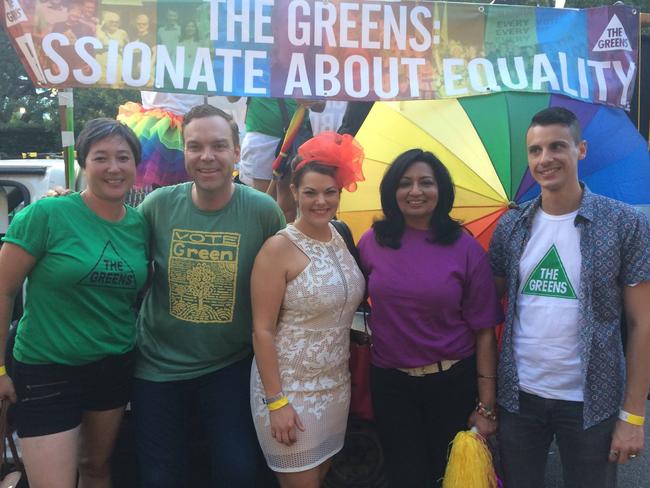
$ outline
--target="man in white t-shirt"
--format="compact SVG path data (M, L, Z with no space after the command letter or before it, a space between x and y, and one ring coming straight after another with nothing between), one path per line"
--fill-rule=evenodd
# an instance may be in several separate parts
M587 144L581 137L580 126L575 114L563 108L553 107L534 115L526 136L529 171L542 190L538 198L506 213L497 226L490 247L490 258L500 294L507 293L508 301L498 376L499 444L506 486L510 488L543 488L546 460L550 443L555 437L559 447L566 487L612 488L616 486L616 465L635 458L643 448L643 426L650 374L650 227L645 216L628 205L592 193L578 180L578 161L586 158ZM624 310L628 321L627 364L622 352L619 321Z

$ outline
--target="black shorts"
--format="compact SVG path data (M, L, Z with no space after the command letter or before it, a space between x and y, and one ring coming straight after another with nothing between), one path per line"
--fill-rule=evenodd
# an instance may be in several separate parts
M134 350L125 354L109 356L94 362L78 366L72 366L56 364L26 364L12 358L11 375L17 394L17 403L12 407L14 419L19 437L34 437L66 431L80 425L84 411L101 411L114 409L127 404L130 398L135 358Z

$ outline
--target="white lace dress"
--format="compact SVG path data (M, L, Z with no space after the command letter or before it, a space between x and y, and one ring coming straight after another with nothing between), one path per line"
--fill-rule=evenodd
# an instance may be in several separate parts
M328 242L317 241L306 236L291 224L279 233L289 238L310 259L310 263L295 279L288 283L279 316L275 343L277 349L282 388L302 421L306 431L297 431L297 442L290 446L279 443L271 435L269 412L262 401L265 395L255 361L251 372L251 407L258 438L269 467L277 472L301 472L317 466L338 452L343 446L350 400L349 349L349 332L354 314L362 298L365 284L363 276L339 234L331 224L332 239Z

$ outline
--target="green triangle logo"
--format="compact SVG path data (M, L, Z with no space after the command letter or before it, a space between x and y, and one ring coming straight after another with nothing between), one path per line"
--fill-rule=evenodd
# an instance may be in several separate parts
M109 288L136 289L136 279L134 271L131 267L119 254L110 240L106 244L98 260L91 270L77 283L81 285Z
M576 299L576 293L568 277L555 245L551 247L534 269L528 279L521 294L529 295L571 299Z

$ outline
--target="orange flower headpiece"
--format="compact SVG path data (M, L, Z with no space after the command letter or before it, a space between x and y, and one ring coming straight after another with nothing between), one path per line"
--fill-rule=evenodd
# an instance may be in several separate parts
M295 168L295 172L310 162L336 167L335 179L339 188L344 188L351 192L357 190L357 182L365 180L362 171L362 165L364 158L364 151L360 144L349 134L340 134L333 132L323 132L304 143L299 147L297 153L302 159Z

